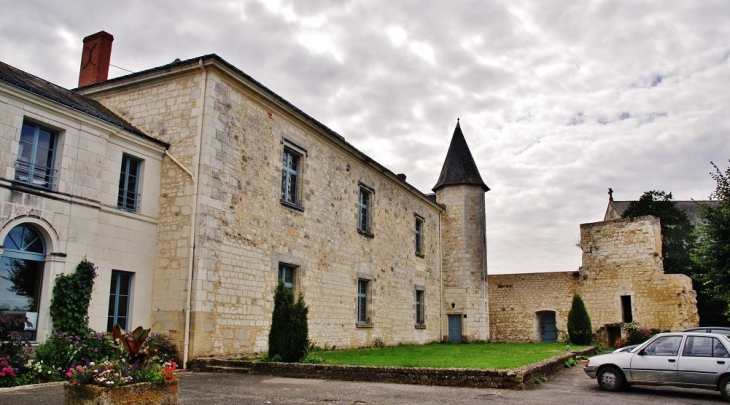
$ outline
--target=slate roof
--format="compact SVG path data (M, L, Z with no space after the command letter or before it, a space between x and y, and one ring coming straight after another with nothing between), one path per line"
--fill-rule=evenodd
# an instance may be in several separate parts
M0 61L0 81L34 94L113 125L167 148L169 144L146 134L129 123L96 101L87 97L54 84L23 71Z
M691 200L689 201L673 201L677 207L683 210L687 214L688 218L692 224L697 224L700 220L699 205L708 205L712 207L720 206L718 201L700 200L695 201ZM609 202L621 217L632 201L620 201L610 200Z
M344 137L309 115L238 68L216 54L208 54L184 60L177 59L168 64L155 67L145 70L114 78L101 82L73 89L82 93L88 90L92 90L97 87L121 84L139 78L158 73L163 74L169 72L174 72L180 67L186 65L197 64L202 61L215 61L226 67L247 81L267 95L291 109L298 114L305 120L309 121L329 135L341 142L356 153L365 164L371 164L379 168L382 172L387 173L402 184L411 191L429 200L442 209L444 208L436 202L435 198L428 196L408 183L404 179L398 178L396 174L359 150L353 145L346 141Z
M469 149L458 121L452 137L451 143L444 162L440 175L436 184L432 189L434 192L446 186L457 185L477 185L482 187L485 193L491 189L487 186L483 181L478 170L477 166Z

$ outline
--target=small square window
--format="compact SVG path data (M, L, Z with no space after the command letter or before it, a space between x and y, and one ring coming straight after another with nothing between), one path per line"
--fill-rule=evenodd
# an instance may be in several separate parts
M370 280L360 279L358 280L357 301L357 323L365 325L370 324L371 322L368 311L369 311L368 301L369 299L369 288Z
M56 150L56 146L58 134L54 131L35 124L24 122L22 127L17 158L15 165L15 180L29 185L47 189L51 189L56 176L56 172L54 168Z
M425 325L425 290L416 290L415 295L416 327L421 327Z
M123 155L120 173L118 199L117 204L118 208L132 212L136 212L138 208L139 198L139 186L141 171L141 160L132 157L125 154Z
M278 280L284 283L285 288L293 289L295 285L296 275L296 267L286 264L279 264L279 275Z
M301 181L300 177L302 159L302 155L296 152L292 148L285 147L283 155L282 180L281 185L281 202L284 204L299 207L301 206Z
M424 226L424 219L419 216L415 216L415 255L423 257Z

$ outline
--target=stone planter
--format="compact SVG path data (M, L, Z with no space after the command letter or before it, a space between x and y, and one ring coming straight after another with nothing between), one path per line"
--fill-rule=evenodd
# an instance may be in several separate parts
M169 386L163 386L156 384L145 382L110 388L87 384L74 385L68 384L64 384L64 405L178 405L178 390L172 391Z

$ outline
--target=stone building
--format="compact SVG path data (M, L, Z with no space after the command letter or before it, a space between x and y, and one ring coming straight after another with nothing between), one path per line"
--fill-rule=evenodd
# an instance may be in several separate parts
M0 62L0 235L0 312L26 315L33 325L27 329L39 340L51 333L51 321L48 313L54 279L59 274L72 272L86 256L100 268L90 311L91 327L104 331L111 322L123 322L131 315L135 323L148 325L152 323L153 273L159 209L160 170L167 144L147 135L95 101L59 87ZM132 293L135 299L126 301ZM129 287L131 277L135 285Z
M78 89L68 91L5 64L0 64L0 186L2 256L0 260L0 311L22 313L33 319L38 341L52 332L48 309L55 275L71 272L84 257L98 265L98 275L89 313L91 329L108 330L116 322L127 328L142 325L171 336L187 358L266 352L275 288L280 281L304 297L309 309L310 340L321 347L338 348L440 341L541 340L540 329L562 329L573 291L584 293L595 325L614 325L630 307L635 320L656 319L662 328L676 328L692 322L693 291L680 276L664 276L657 256L658 224L652 219L581 225L584 266L578 273L487 276L485 194L489 189L480 176L458 121L434 193L427 196L335 133L217 55L206 55L106 80L113 37L102 31L84 39ZM22 261L33 291L22 291L8 284L17 261ZM627 247L618 243L628 238L637 243Z
M84 256L100 268L90 312L92 329L106 330L111 319L127 327L143 325L171 335L188 357L265 352L273 305L273 292L279 280L305 297L309 310L310 339L323 347L355 347L384 344L487 340L489 324L486 297L485 186L458 123L433 196L423 194L387 168L369 158L338 135L216 55L206 55L105 81L112 36L103 32L85 38L78 89L68 91L3 64L5 71L18 76L18 80L3 80L3 93L18 93L17 99L34 98L50 107L42 113L6 96L2 99L4 156L2 238L20 223L50 240L45 260L64 262L42 273L39 340L51 332L47 309L55 274L70 272ZM50 187L22 181L20 168L26 123L36 123L53 133L53 171L59 179ZM112 280L118 272L124 274L122 295L129 298L124 318L118 314L119 285ZM133 162L139 174L131 191L124 188L128 161ZM85 120L63 121L60 116L76 114ZM60 94L55 99L44 97L49 88ZM122 205L127 192L133 207Z

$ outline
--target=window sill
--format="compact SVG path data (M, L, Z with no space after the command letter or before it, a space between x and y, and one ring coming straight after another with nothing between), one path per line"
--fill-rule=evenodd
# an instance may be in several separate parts
M303 212L304 212L304 207L298 204L290 202L284 200L280 200L281 205L287 208L298 211Z
M420 258L425 258L425 255L423 253L419 252L415 252L415 255Z
M373 328L373 324L371 323L357 323L356 326L356 328L370 329Z
M424 324L416 324L415 327L415 329L423 329L423 330L427 329L426 325Z
M360 234L366 237L370 238L374 238L374 234L372 234L372 233L358 228L357 231Z

